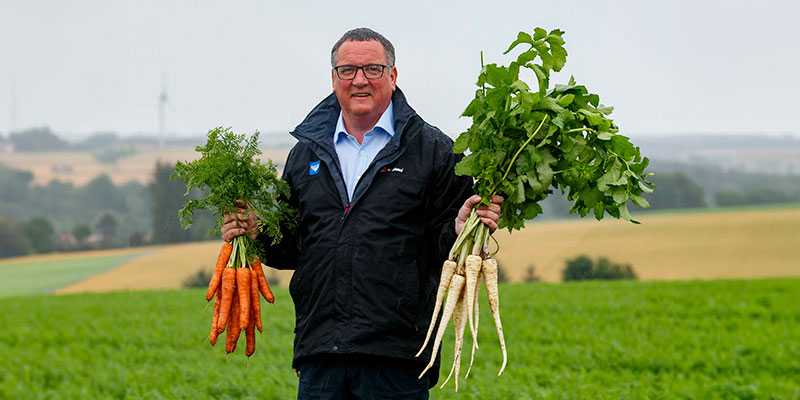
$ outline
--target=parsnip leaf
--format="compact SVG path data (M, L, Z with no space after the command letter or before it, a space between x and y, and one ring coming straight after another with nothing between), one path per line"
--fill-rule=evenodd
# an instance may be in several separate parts
M491 194L500 194L508 200L502 204L499 225L510 230L523 228L525 220L533 218L542 212L539 203L557 188L574 202L570 211L585 216L592 212L598 220L606 214L635 222L627 209L628 200L641 207L650 206L641 194L653 192L653 184L645 180L648 161L640 152L608 117L614 108L600 104L600 98L571 77L567 83L550 86L550 76L564 67L567 55L561 29L548 31L536 27L532 33L520 32L504 54L509 53L520 46L521 51L509 65L487 64L479 74L475 96L462 115L472 117L472 126L457 138L454 147L456 153L472 152L456 165L455 174L471 176L476 179L474 189L487 203ZM537 80L532 86L519 78L519 67L530 68Z

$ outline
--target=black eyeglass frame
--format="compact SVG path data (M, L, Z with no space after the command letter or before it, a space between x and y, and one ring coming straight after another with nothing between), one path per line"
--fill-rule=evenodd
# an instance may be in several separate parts
M362 66L350 65L340 65L333 68L335 72L338 79L343 80L353 80L357 76L359 68L363 73L366 78L371 80L378 79L382 79L385 69L394 67L392 65L372 64L367 64ZM339 69L339 68L348 67L355 68L355 72L352 78L342 78ZM376 77L368 77L365 68L377 66L382 67L380 75Z

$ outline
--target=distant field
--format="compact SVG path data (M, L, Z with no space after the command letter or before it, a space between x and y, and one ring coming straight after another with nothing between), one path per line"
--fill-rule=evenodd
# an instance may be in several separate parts
M61 259L54 257L41 257L35 261L17 259L0 263L0 297L37 294L49 294L66 285L83 280L91 276L127 262L139 255L135 253L111 255L98 254L81 257L65 257Z
M45 184L55 179L77 185L82 185L102 174L107 174L115 184L122 184L131 181L137 181L144 184L150 182L157 161L173 164L179 160L193 160L198 156L193 147L173 147L161 148L154 146L139 146L133 155L119 159L116 164L105 164L98 162L91 152L46 152L0 153L0 163L16 169L28 171L34 174L34 184ZM274 162L282 164L288 153L288 148L265 149L262 157L271 158Z
M430 398L434 399L800 399L800 302L800 279L778 280L669 282L600 282L500 285L501 305L510 364L499 378L500 351L484 297L479 335L480 347L469 379L460 381L460 391L454 394L452 381L443 389L433 388ZM295 399L298 379L291 368L293 311L286 288L276 289L277 309L264 306L265 334L258 337L258 347L249 364L240 350L228 361L222 346L212 349L205 343L212 309L201 312L205 305L204 290L150 291L76 295L0 298L0 350L0 399L84 399L107 398L148 399ZM443 376L452 362L452 329L448 329L442 348Z
M599 221L592 219L531 223L523 230L509 235L506 230L495 234L500 246L498 261L514 281L523 280L528 266L534 265L536 274L546 281L559 281L566 260L585 253L593 258L604 256L612 261L630 263L641 279L649 280L725 279L775 277L800 277L800 205L782 207L748 208L729 210L695 210L690 212L638 213L635 217L641 221L641 225L610 219Z
M223 241L206 241L165 246L156 246L147 254L119 265L115 268L104 271L79 282L60 288L56 293L102 292L118 290L165 289L181 288L186 278L203 269L210 271L214 268ZM287 285L291 275L291 271L283 271L267 270L267 276L280 279L281 284Z
M504 231L495 233L501 248L497 259L512 281L523 281L530 265L535 266L535 272L542 280L550 282L560 281L565 260L584 253L592 257L605 256L616 262L630 263L642 280L740 279L775 277L800 277L800 207L773 208L640 214L641 226L614 220L595 221L591 220L532 223L525 229L510 235ZM181 287L185 279L200 269L212 270L222 241L206 241L193 243L91 252L57 254L0 260L0 272L4 273L0 286L0 294L44 292L67 293L141 289L173 289ZM268 275L284 285L288 284L292 272L267 269ZM43 278L37 272L49 271Z

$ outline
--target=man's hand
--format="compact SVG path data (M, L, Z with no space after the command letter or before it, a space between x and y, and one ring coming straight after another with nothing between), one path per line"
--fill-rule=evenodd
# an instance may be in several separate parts
M234 237L249 233L251 238L255 239L259 233L256 216L250 209L246 207L244 202L237 199L236 204L237 206L235 212L224 215L223 224L221 230L222 237L225 242L230 242Z
M481 217L481 221L489 227L490 233L492 233L497 229L500 212L500 206L505 199L496 195L491 198L489 206L482 206L477 208L476 211L477 215ZM473 207L483 199L479 195L474 195L467 199L459 211L455 223L455 231L458 236L466 222Z

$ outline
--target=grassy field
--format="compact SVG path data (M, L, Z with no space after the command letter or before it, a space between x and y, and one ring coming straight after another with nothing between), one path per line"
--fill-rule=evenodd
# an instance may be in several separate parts
M797 300L800 280L757 280L751 281L643 282L591 282L568 284L518 284L501 286L504 325L510 362L502 377L495 376L500 364L500 351L486 306L482 309L479 351L469 380L460 382L460 393L453 393L452 381L443 389L432 389L432 399L800 399L800 304ZM227 362L222 348L212 349L205 343L211 310L203 311L203 290L160 291L0 298L0 350L0 398L51 399L121 398L174 399L290 399L295 397L297 378L290 367L293 313L287 291L279 287L277 316L271 306L264 309L265 335L249 365L241 352ZM443 349L443 370L448 370L452 357L452 333L448 333Z
M0 282L0 297L34 294L41 294L52 293L65 286L82 281L92 276L119 265L124 264L138 256L139 252L109 253L98 252L90 256L78 257L56 257L52 255L30 259L21 258L5 261L0 266L0 272L4 278Z

